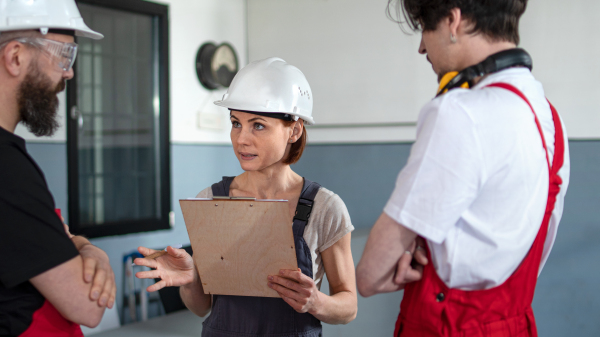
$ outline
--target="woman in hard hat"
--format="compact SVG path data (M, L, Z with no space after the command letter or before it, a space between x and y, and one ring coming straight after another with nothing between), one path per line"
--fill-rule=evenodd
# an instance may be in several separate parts
M167 286L180 286L180 294L187 307L201 317L213 311L204 323L202 336L322 336L321 321L331 324L344 324L354 320L357 310L357 301L354 268L350 246L352 226L346 207L338 195L302 177L289 167L300 159L307 139L304 123L313 124L312 112L313 98L309 84L300 70L278 58L270 58L248 64L237 74L224 98L214 104L228 108L232 125L231 136L234 151L245 172L236 177L228 177L197 194L200 199L216 196L238 196L289 200L290 217L294 217L293 229L299 270L281 270L280 275L272 275L265 280L282 298L270 298L212 295L204 294L203 287L191 256L185 250L168 247L167 254L155 260L136 259L135 263L157 269L152 271L136 273L139 278L162 278L159 282L149 287L147 291L155 291ZM330 285L330 296L318 291L325 273ZM139 250L144 256L154 252L141 246Z

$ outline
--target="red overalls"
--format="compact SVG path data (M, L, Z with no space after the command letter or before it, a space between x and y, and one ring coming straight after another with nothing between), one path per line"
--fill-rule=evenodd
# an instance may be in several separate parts
M513 336L524 337L537 337L537 331L531 305L533 298L544 245L547 235L549 222L562 179L557 174L563 164L564 154L564 139L560 119L554 107L550 103L555 129L555 149L552 167L549 162L548 154L540 123L529 101L517 88L505 83L495 83L488 86L509 90L521 97L529 106L533 112L538 130L541 136L548 164L550 182L546 209L542 224L529 252L515 272L502 284L491 289L472 291L466 291L448 288L439 277L431 263L424 267L422 279L406 285L399 315L396 325L394 336L451 337L483 336L488 337ZM431 262L430 250L427 249L427 256Z
M79 325L65 319L51 303L46 300L41 308L34 312L32 322L28 329L18 337L82 337L84 336Z

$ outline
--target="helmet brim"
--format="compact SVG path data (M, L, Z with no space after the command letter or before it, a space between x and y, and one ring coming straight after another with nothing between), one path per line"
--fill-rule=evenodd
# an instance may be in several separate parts
M300 114L288 111L280 111L258 106L250 106L242 104L237 104L233 102L223 100L219 100L214 102L215 105L227 108L231 110L248 111L253 111L263 113L283 113L292 115L296 116L304 121L308 125L314 125L314 118L310 117Z

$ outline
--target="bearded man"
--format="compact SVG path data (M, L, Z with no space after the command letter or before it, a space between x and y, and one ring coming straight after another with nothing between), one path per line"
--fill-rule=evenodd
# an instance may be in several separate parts
M13 133L20 121L36 136L50 136L60 127L57 121L58 93L65 89L65 81L73 77L72 67L78 46L74 43L74 35L102 39L102 35L91 30L84 24L73 0L47 2L16 0L0 0L0 122L0 211L2 218L0 229L0 330L1 336L83 336L79 324L94 327L99 323L106 307L113 307L116 292L114 275L105 252L94 246L85 238L71 235L55 211L54 201L41 170L27 152L24 140ZM33 16L28 14L46 12L46 16Z

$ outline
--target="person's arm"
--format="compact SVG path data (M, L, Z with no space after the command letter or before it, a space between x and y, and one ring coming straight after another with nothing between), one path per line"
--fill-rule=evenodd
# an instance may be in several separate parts
M154 269L150 271L144 271L136 273L136 277L153 279L158 278L162 280L146 288L148 292L154 292L168 286L180 286L180 295L186 307L199 316L203 317L210 312L211 306L211 296L204 293L199 275L192 258L184 249L175 249L171 247L167 247L167 254L154 259L146 259L138 258L134 260L135 265L145 266ZM158 251L139 246L138 250L142 255L147 256Z
M303 313L308 312L323 322L330 324L347 324L355 318L357 313L357 303L356 284L353 261L351 251L351 233L349 233L321 253L325 270L330 287L330 297L318 290L314 281L299 270L281 270L279 275L269 275L269 286L279 293L282 299L298 312Z
M113 270L111 268L108 256L103 250L93 245L84 236L76 236L70 233L69 228L65 223L64 218L60 217L66 233L76 247L83 259L83 278L86 283L92 282L89 295L91 300L97 300L99 306L104 306L113 307L116 297L116 284Z
M36 276L29 280L33 285L60 313L65 318L77 324L84 325L92 328L98 325L104 313L105 307L98 305L97 301L90 299L89 295L92 285L83 281L83 260L81 256L76 257Z
M203 288L198 272L194 264L194 279L191 283L184 285L180 287L180 295L184 304L185 304L187 308L195 314L200 317L205 317L211 310L212 298L210 294L205 294Z
M358 264L356 273L358 290L362 296L367 297L380 293L384 293L398 291L404 288L405 283L416 281L420 279L422 274L422 266L418 265L414 268L410 266L414 254L417 262L422 265L427 264L427 259L422 249L417 249L417 243L422 244L422 240L417 240L417 234L398 223L383 212L372 229L370 234L361 259Z

